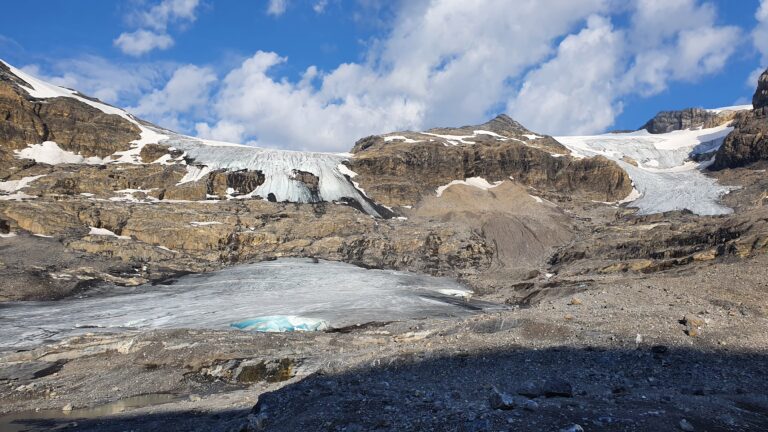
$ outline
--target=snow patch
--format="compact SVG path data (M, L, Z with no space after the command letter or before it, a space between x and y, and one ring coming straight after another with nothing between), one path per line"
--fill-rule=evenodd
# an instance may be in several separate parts
M223 222L211 221L205 221L201 222L194 221L190 222L190 225L197 227L204 226L217 225L221 225L222 223Z
M402 141L406 143L414 143L425 142L422 140L416 140L402 136L398 135L394 135L392 136L385 136L384 139L385 142L398 141Z
M46 141L40 144L31 144L27 147L21 150L15 150L16 157L20 159L31 159L39 163L43 163L51 165L66 164L79 164L102 165L109 161L109 158L105 159L97 157L87 157L68 151L61 149L56 142L50 141Z
M533 134L523 134L523 136L530 140L534 140L539 139L544 137Z
M89 235L94 236L105 236L114 237L120 239L131 240L131 237L118 235L112 231L108 230L109 229L102 228L90 227Z
M46 175L40 175L34 176L25 177L21 179L17 180L13 180L2 182L0 182L0 191L10 193L16 192L26 187L30 184L36 180L45 176Z
M497 181L492 184L488 182L484 178L478 177L473 177L463 180L455 180L446 185L438 187L436 191L437 196L440 197L444 191L452 186L460 184L475 187L480 189L487 190L498 186L504 181Z
M711 109L707 109L707 111L718 114L719 113L727 111L738 111L751 110L753 109L753 105L749 104L747 105L740 105L723 107Z

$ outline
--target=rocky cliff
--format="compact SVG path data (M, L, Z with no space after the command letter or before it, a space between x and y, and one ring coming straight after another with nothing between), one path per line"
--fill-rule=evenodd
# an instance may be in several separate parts
M137 126L119 116L105 113L76 99L67 97L59 97L40 99L33 97L21 88L32 86L12 73L8 66L0 61L0 130L0 142L5 150L20 150L30 145L54 140L62 149L88 157L105 157L120 151L129 150L130 142L140 138L140 131Z
M661 111L639 129L644 129L653 134L660 134L680 130L691 129L699 127L704 128L709 128L718 126L728 122L736 117L739 111L735 109L709 110L698 108L688 108L688 109L673 111Z
M489 182L506 181L510 179L535 188L560 191L602 201L621 200L631 192L631 182L626 173L613 162L601 157L586 159L575 159L569 156L570 152L553 138L535 134L503 114L488 123L454 129L448 128L434 129L423 133L403 132L371 137L358 141L353 149L355 157L349 161L350 168L359 175L354 178L371 198L390 206L413 206L426 196L434 194L436 189L455 180L480 177Z
M745 166L756 162L768 160L768 69L759 77L757 89L753 97L753 110L737 117L733 125L734 129L717 152L715 161L710 168L714 170L721 170L727 168L733 168Z

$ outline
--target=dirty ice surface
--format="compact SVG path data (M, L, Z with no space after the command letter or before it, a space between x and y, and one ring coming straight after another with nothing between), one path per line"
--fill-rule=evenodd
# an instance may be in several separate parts
M732 209L720 204L721 197L733 189L717 183L715 179L701 172L712 161L694 162L692 157L708 154L718 149L733 128L724 126L714 128L676 131L663 134L651 134L644 130L630 133L621 133L592 136L573 136L555 137L558 141L567 147L575 157L588 157L601 155L615 161L628 173L634 184L631 206L639 208L639 214L649 214L686 209L700 215L716 215L732 213Z
M468 289L453 280L385 270L369 270L348 264L322 261L315 263L307 259L284 259L275 261L235 266L215 272L183 276L168 285L129 287L108 287L85 293L82 297L48 302L13 302L0 304L0 350L24 348L70 336L92 332L108 332L170 328L194 328L229 329L232 324L267 317L326 321L328 326L336 328L376 321L386 321L432 317L457 317L477 312L481 305L465 300Z

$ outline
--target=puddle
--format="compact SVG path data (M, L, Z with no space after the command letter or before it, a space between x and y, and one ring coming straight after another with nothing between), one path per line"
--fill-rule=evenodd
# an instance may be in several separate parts
M27 431L31 432L46 431L85 419L101 418L122 413L134 409L168 403L184 399L179 396L171 394L150 394L146 395L140 395L119 400L111 403L90 408L77 409L67 412L57 409L53 409L34 411L29 411L0 415L0 431L7 432L20 432Z

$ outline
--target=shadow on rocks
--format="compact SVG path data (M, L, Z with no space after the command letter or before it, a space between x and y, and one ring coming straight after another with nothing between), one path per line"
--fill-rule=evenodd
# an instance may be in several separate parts
M726 431L768 431L768 358L765 354L705 351L643 345L633 350L556 348L536 350L523 349L417 358L383 358L377 365L338 373L318 372L298 382L260 396L258 404L251 410L210 413L191 412L80 421L75 430L98 431L324 431L580 431L643 431L647 430Z

